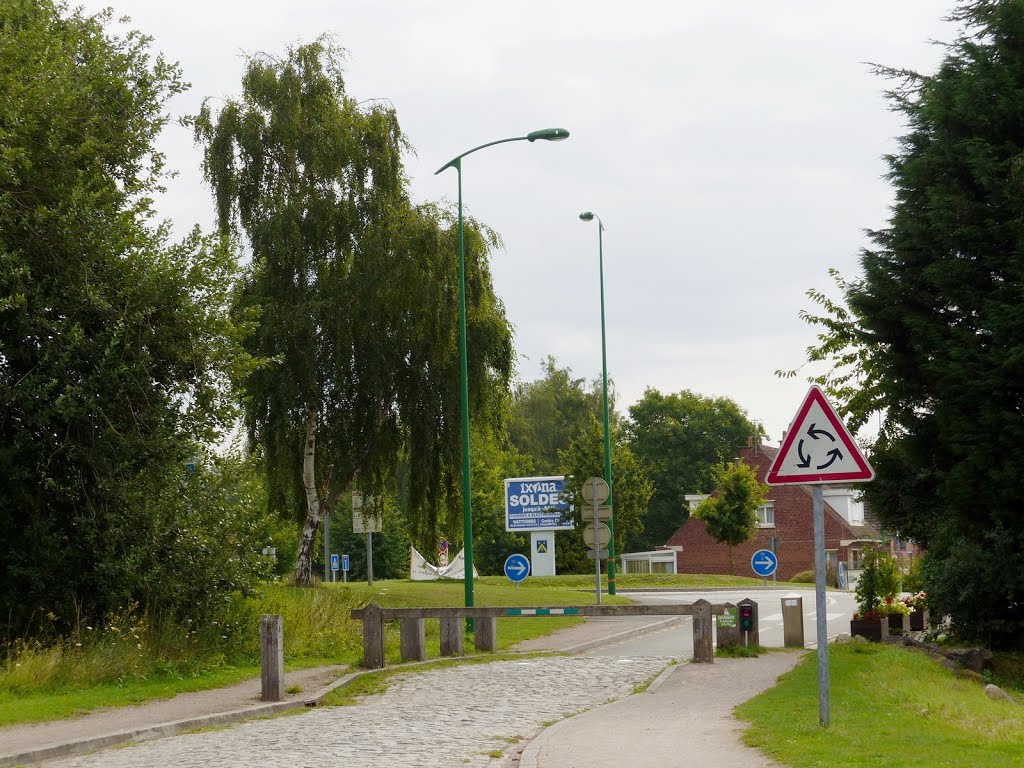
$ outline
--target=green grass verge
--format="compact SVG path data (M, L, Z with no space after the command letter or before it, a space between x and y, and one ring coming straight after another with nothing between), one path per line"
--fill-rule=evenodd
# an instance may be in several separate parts
M98 685L59 692L42 690L19 694L8 691L0 691L0 726L63 719L87 713L99 708L131 705L153 700L169 698L179 693L213 689L232 685L259 674L259 667L234 667L207 673L199 677L187 679L150 679L127 685Z
M1024 705L989 700L977 682L958 677L922 654L895 646L861 643L847 643L830 646L830 727L819 727L816 654L808 654L795 669L781 677L778 685L735 709L738 717L752 724L745 736L746 742L791 768L806 768L841 765L845 768L875 768L882 765L897 765L901 768L931 768L938 765L990 768L1024 764Z

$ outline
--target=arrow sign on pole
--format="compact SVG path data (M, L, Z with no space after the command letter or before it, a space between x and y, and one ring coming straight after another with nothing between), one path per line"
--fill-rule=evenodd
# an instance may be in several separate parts
M523 555L518 553L509 556L504 563L504 574L514 583L518 583L523 581L529 575L530 567L530 561Z
M778 562L777 556L770 550L764 549L760 549L754 553L751 559L751 566L757 576L766 577L771 576L777 568Z
M844 424L819 387L812 386L792 422L781 447L765 478L767 485L863 482L872 480L875 474Z

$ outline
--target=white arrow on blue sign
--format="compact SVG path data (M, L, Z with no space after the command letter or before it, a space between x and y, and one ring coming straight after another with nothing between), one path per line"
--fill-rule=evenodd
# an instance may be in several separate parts
M751 559L751 565L756 575L763 577L771 576L776 570L778 565L778 558L771 550L761 549L754 553Z
M513 554L508 557L504 564L504 574L514 583L518 583L524 580L529 575L530 565L528 558L521 554Z

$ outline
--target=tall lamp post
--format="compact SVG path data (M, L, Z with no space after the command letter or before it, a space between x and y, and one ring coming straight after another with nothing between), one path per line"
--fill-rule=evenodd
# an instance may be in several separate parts
M609 489L608 505L612 508L612 514L609 519L608 523L611 534L609 545L608 576L608 591L610 595L616 595L615 572L614 504L614 493L612 483L612 476L607 364L605 322L605 311L603 277L603 223L599 216L591 211L580 212L579 218L584 221L598 220L599 234L599 264L600 286L602 361L603 408L605 480Z
M466 313L464 237L463 231L462 178L462 158L479 150L498 144L525 140L532 143L537 140L560 141L569 137L569 131L559 128L550 128L531 132L524 136L513 137L490 142L475 147L452 159L436 171L436 175L451 167L456 168L458 180L459 331L461 396L463 497L465 586L465 607L474 606L473 591L473 542L470 465L470 437Z

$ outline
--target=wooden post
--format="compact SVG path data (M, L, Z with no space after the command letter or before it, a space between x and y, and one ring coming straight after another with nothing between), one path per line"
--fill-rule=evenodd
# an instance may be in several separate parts
M711 622L712 618L712 610L711 603L703 599L699 599L693 603L693 636L694 658L697 663L713 663L713 643Z
M724 613L716 617L717 646L720 647L736 646L740 644L740 637L738 613L737 607L733 604L729 603L724 603Z
M475 619L475 650L494 653L497 649L496 617L484 617Z
M381 607L374 603L370 603L363 611L363 635L364 655L363 666L372 669L384 668L384 623Z
M750 631L745 633L741 628L740 633L741 640L748 646L755 646L759 645L759 629L758 604L751 599L747 598L739 601L737 606L751 605L752 611L752 627Z
M283 619L281 615L272 615L264 614L261 618L260 631L261 653L261 701L280 701L284 699L283 625Z
M425 618L404 618L400 620L400 641L401 659L411 661L425 661L427 657L425 643Z
M443 656L463 656L463 619L456 617L454 618L440 618L440 654Z

